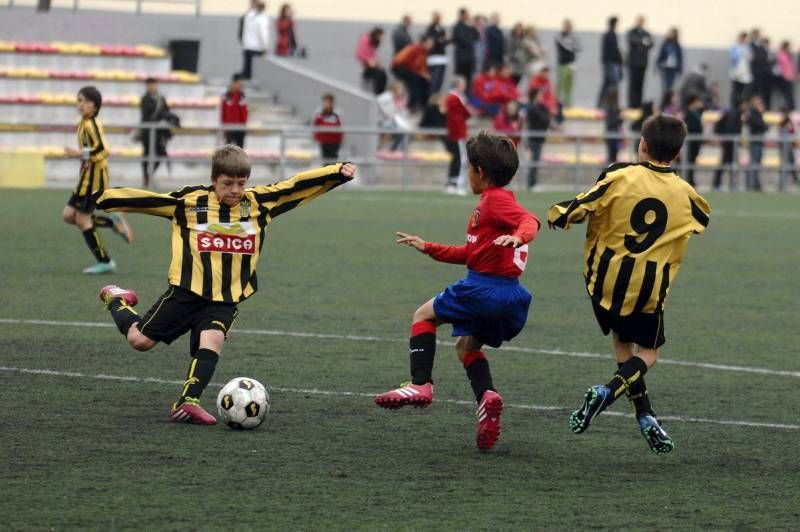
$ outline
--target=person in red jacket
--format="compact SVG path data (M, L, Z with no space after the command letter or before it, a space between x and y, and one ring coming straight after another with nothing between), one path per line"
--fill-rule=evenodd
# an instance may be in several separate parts
M225 144L234 144L244 149L244 141L246 133L246 126L248 118L248 107L243 90L243 76L240 74L234 74L228 90L221 98L221 122L223 126L232 126L236 125L243 126L242 129L228 129L224 131Z
M434 41L432 37L424 37L421 41L407 45L395 55L392 64L392 71L397 78L403 82L406 86L409 97L408 107L413 112L423 109L427 103L429 96L431 78L427 63L428 52L433 48Z
M294 25L292 8L288 3L281 6L279 17L276 23L277 36L275 52L277 56L289 57L294 56L297 51L297 46L294 29Z
M513 78L513 70L511 66L507 64L501 67L497 76L493 94L490 97L493 103L500 105L501 109L509 102L519 100L519 92L516 83Z
M499 133L508 136L518 149L520 139L520 133L523 128L523 120L520 114L519 105L516 101L508 101L505 105L502 111L496 115L493 124L494 129Z
M322 158L324 162L336 162L344 136L343 132L337 131L328 131L323 130L314 132L314 138L319 144ZM322 97L322 106L315 114L312 122L314 127L329 128L340 128L342 124L341 118L338 113L334 110L334 95L325 93Z
M551 117L555 117L558 113L558 103L555 94L552 82L549 76L549 67L544 67L532 77L529 86L529 92L535 89L540 93L540 101L549 111Z
M466 100L466 79L461 76L455 76L452 83L452 89L447 95L444 102L447 135L446 140L446 147L451 156L449 167L447 183L445 191L449 193L458 193L462 191L466 194L466 155L467 121L472 114Z
M418 236L398 232L396 243L408 245L439 262L467 265L467 276L451 285L423 304L414 312L410 342L411 382L375 397L374 402L382 408L395 409L405 406L426 407L434 400L432 373L434 364L437 327L452 323L456 353L465 370L478 405L476 443L480 450L490 450L500 437L503 401L493 384L488 360L483 350L484 344L496 348L518 335L526 323L532 295L519 281L529 255L528 246L540 229L540 219L519 204L513 193L505 188L517 172L519 162L517 150L507 137L491 135L484 132L467 140L468 168L470 188L480 199L467 224L466 244L448 245L425 241Z
M497 84L497 65L489 64L486 69L472 80L472 84L470 92L471 96L470 102L481 115L493 117L500 110L500 106L496 104L493 100L496 96L497 92L496 88Z

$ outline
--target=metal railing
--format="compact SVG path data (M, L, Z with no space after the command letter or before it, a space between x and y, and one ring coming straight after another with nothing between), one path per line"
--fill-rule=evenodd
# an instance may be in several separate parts
M142 14L147 4L185 5L191 7L196 16L201 16L202 0L101 0L104 2L111 2L121 4L128 4L136 14ZM18 0L7 0L6 6L10 8L17 7L35 7L39 10L45 11L51 9L51 2L48 0L36 0L32 1ZM81 4L81 0L72 0L72 10L77 11L84 8ZM96 5L91 7L86 7L86 9L96 8Z
M413 157L415 152L411 150L421 136L429 142L447 134L445 129L422 129L402 130L394 128L355 126L337 128L300 126L256 127L223 126L213 127L188 127L171 130L174 135L205 133L215 135L217 145L223 145L224 131L245 131L248 136L268 136L277 137L278 150L275 158L264 160L254 156L253 165L274 165L279 180L289 177L288 169L293 166L309 166L308 158L291 158L288 140L294 139L310 139L317 132L394 137L403 136L397 151L379 150L373 153L355 157L348 153L340 153L339 160L348 160L362 166L360 173L366 184L377 184L377 176L381 169L390 166L400 166L400 187L404 189L415 187L412 171L426 168L446 170L448 163L444 161L428 161ZM689 135L683 146L680 159L673 164L679 175L686 177L690 169L699 172L729 173L728 190L740 190L744 181L739 181L739 176L752 172L777 173L776 188L784 191L790 172L800 173L800 166L789 163L785 152L800 143L800 136L779 138L771 136L714 135ZM521 131L519 135L520 165L515 187L525 189L528 169L535 168L540 170L538 182L548 184L547 170L561 171L560 184L570 184L573 189L580 190L592 182L606 166L606 161L591 162L585 157L587 148L612 140L625 143L618 152L627 154L627 159L635 162L639 136L628 134L567 134L555 132ZM703 146L726 143L732 154L729 161L712 167L688 163L688 147L690 142L701 142ZM572 162L535 161L531 159L527 139L543 139L546 147L549 138L554 143L571 148ZM766 168L762 165L741 164L742 151L757 143L772 150L777 147L780 159L779 167ZM206 156L175 156L159 157L156 153L157 135L143 133L142 137L149 139L148 155L137 159L152 168L156 162L177 162L198 163L209 162ZM164 123L145 123L132 126L117 126L116 130L149 131L169 129ZM73 125L48 126L41 130L73 130ZM322 156L316 156L311 160L322 163ZM427 149L425 153L445 153ZM442 171L442 184L447 172ZM564 175L571 175L571 179L565 179Z

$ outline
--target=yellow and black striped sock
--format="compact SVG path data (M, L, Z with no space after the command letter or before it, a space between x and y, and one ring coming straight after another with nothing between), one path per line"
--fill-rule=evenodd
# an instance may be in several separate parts
M110 261L110 258L99 235L94 227L81 232L86 243L94 256L97 262L101 262L106 263Z
M202 348L198 350L191 363L187 375L180 397L177 404L179 405L183 403L188 399L198 400L214 374L219 355L212 350Z
M643 378L647 371L647 365L639 356L634 356L619 366L617 371L607 385L613 391L613 400L607 404L610 404L623 393L629 393L633 385L639 380Z

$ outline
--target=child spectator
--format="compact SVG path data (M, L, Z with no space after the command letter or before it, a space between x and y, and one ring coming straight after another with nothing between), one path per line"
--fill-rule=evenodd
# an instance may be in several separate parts
M550 123L550 115L549 110L543 102L543 93L536 89L529 91L529 103L526 115L527 128L529 132L538 134L543 136L534 136L528 137L528 145L531 152L531 165L528 172L527 186L530 191L537 183L538 173L538 164L540 160L543 145L546 139L543 135L548 130Z
M407 45L395 55L392 64L392 70L395 76L405 84L409 97L408 107L412 113L420 110L426 105L430 90L430 74L428 69L427 60L428 51L433 47L434 42L432 37L425 37L420 42Z
M246 126L248 119L248 107L243 90L243 77L239 74L235 74L232 78L228 91L222 96L220 105L221 115L221 123L225 126L232 126L236 125L243 126L242 129L225 129L224 134L225 144L234 144L243 149L246 132Z
M447 323L452 324L457 356L464 367L478 405L476 443L480 450L492 449L500 436L503 401L494 386L487 357L482 349L485 344L495 348L517 336L524 326L532 296L519 281L528 257L528 244L535 238L540 226L538 218L520 205L512 192L505 188L518 170L518 153L508 138L481 133L467 142L470 189L481 197L468 222L466 244L457 246L427 242L420 237L398 232L397 243L407 245L441 262L467 265L467 277L454 283L418 308L413 317L410 342L411 382L398 388L376 396L374 402L382 408L395 409L405 406L428 407L434 399L432 374L435 356L437 327Z
M703 134L702 114L703 112L703 102L700 96L696 94L691 94L689 98L687 105L684 111L684 121L687 128L687 132L689 136L697 136ZM687 172L686 179L690 185L695 186L694 173L695 175L695 165L701 149L703 141L698 139L691 139L687 141L687 161L689 165Z
M496 115L493 124L495 131L501 134L508 136L516 147L518 148L520 140L520 133L523 128L523 120L520 114L519 105L516 101L509 101L504 105L503 110Z
M495 103L494 99L497 93L497 69L496 65L490 64L484 71L473 79L470 93L471 97L470 102L473 106L481 115L493 117L499 111L500 106Z
M466 78L457 75L453 80L451 90L445 99L444 103L447 133L446 147L451 157L449 166L447 184L445 189L447 193L457 193L462 190L466 192L466 168L467 162L466 155L467 121L472 113L467 104L465 92L466 86Z
M749 142L749 167L745 174L746 188L752 191L761 191L760 172L763 153L764 141L763 137L768 130L768 127L764 120L763 115L765 109L763 101L759 95L751 96L749 109L744 112L743 120L748 127L750 137Z
M798 171L794 152L796 129L791 118L791 110L787 107L783 107L781 119L779 126L779 134L780 138L779 142L781 166L779 173L779 188L782 190L785 184L787 175L791 175L794 183L798 184Z
M514 79L513 69L510 64L505 64L498 70L497 81L495 88L495 93L492 98L493 101L502 107L507 103L511 101L515 101L519 100L519 91L517 87L517 83Z
M724 138L720 143L722 153L721 158L721 164L715 171L713 182L713 187L715 191L719 191L721 187L721 183L724 170L728 170L730 174L729 190L733 192L735 184L737 171L738 161L734 164L736 153L736 144L739 140L728 138ZM726 110L714 126L714 133L718 135L733 136L737 136L741 135L742 129L742 117L747 108L747 102L744 101L731 108Z
M605 114L605 132L607 136L605 141L607 150L607 164L612 164L617 162L618 151L621 141L621 130L623 122L619 105L619 92L617 86L612 86L607 89L603 105L603 110Z
M381 114L380 127L399 131L390 135L392 140L390 147L391 151L395 151L399 149L405 136L403 132L412 130L407 103L407 96L405 88L403 84L399 82L393 82L388 89L377 97L378 108Z
M677 94L672 90L668 90L664 92L661 102L660 109L661 114L677 117L680 117L680 109Z
M536 90L541 93L541 101L548 108L551 117L555 117L558 113L558 105L550 75L549 67L543 66L532 78L529 84L529 91Z
M314 136L320 147L321 156L324 163L335 162L338 158L339 150L345 135L339 131L327 131L323 130L315 131ZM334 95L325 93L322 97L322 107L315 114L313 120L313 126L319 128L340 128L342 125L341 116L334 110Z

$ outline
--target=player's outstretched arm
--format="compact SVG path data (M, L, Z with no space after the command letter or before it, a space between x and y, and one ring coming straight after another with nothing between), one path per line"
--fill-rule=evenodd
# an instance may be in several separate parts
M132 188L111 188L105 190L96 200L98 208L110 212L116 211L145 214L169 218L173 217L176 206L180 203L180 199L171 194L164 194Z
M438 261L455 264L466 264L467 256L467 249L466 244L461 246L455 246L436 243L426 241L419 237L401 232L396 232L397 243L410 246Z
M351 180L356 176L357 168L353 163L337 163L298 174L284 181L268 185L254 187L250 189L255 193L256 201L270 211L270 216L273 218L290 210L307 203L338 186Z
M550 207L548 211L548 224L551 229L559 228L568 229L573 224L584 222L587 216L594 212L606 204L611 194L607 192L611 188L615 181L615 177L609 177L599 181L590 189L578 195L573 199L558 203Z
M419 237L411 235L399 231L395 233L397 237L396 243L400 244L404 244L417 250L424 253L425 249L426 241Z

